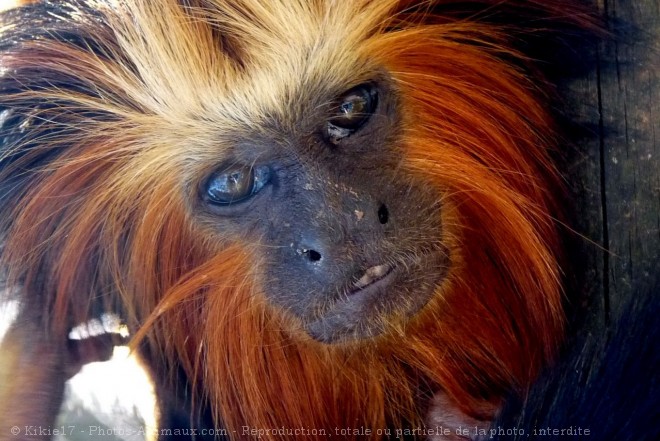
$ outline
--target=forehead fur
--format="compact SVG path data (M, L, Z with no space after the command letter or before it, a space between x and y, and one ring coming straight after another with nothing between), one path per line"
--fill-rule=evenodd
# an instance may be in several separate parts
M121 52L132 69L123 71L115 81L121 83L132 99L151 111L178 120L192 116L222 122L223 128L236 125L253 126L262 118L295 119L300 99L339 93L371 77L376 68L361 52L366 42L380 32L395 2L391 1L338 1L277 0L265 2L254 0L229 1L211 0L185 6L176 1L154 2L126 0L106 9Z

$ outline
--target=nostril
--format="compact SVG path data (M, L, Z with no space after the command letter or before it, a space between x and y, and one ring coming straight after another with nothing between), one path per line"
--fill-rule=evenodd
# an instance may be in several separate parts
M320 261L322 257L320 253L314 250L308 250L307 253L307 255L310 261L315 262Z
M298 251L298 253L304 255L309 261L313 262L317 262L321 260L322 256L318 251L310 249L303 249Z
M377 212L379 221L383 225L387 223L389 219L389 212L387 208L384 204L381 204Z

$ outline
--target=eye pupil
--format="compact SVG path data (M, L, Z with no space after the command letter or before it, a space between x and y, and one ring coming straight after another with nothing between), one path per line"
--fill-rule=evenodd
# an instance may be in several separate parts
M207 195L212 202L223 204L228 204L242 200L251 195L253 191L254 179L253 168L245 166L238 166L235 168L214 173L210 178L207 184Z
M349 118L353 116L354 116L355 111L356 113L355 108L360 106L356 106L356 103L352 101L347 101L343 103L342 102L341 109L342 113L347 117Z
M227 182L229 190L235 193L239 194L243 194L248 192L252 182L252 176L251 169L249 170L242 169L242 170L232 173L229 176L228 182Z
M227 167L222 168L212 174L205 183L202 197L206 201L213 205L226 206L245 201L253 196L261 190L264 186L270 182L271 176L270 168L267 166L251 166L235 163Z
M363 85L352 89L342 95L338 102L335 113L328 122L327 128L327 132L331 139L335 141L339 140L353 133L363 126L369 119L375 110L377 99L374 87L367 85Z

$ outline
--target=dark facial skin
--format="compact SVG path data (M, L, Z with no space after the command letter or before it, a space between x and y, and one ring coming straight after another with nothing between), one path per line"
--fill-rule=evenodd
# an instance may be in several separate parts
M387 323L412 317L426 304L442 281L449 263L448 250L442 242L441 208L437 190L410 176L401 168L400 107L395 93L385 80L346 88L320 100L331 104L314 108L283 141L281 133L271 139L252 140L244 144L230 160L216 169L201 185L200 193L206 221L217 222L219 230L234 232L261 244L263 265L262 289L269 302L298 318L303 328L313 339L328 343L353 341L372 337L387 331Z

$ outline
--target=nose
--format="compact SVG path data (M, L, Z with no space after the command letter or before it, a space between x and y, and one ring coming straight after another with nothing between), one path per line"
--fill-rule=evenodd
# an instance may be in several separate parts
M374 228L388 224L390 220L390 213L385 203L377 204L372 203L370 209L364 210L356 210L343 216L345 222L328 222L322 227L310 224L295 247L295 251L305 264L315 266L326 265L334 265L346 258L346 241L355 244L361 242L360 237L374 238ZM330 216L339 217L335 214Z

